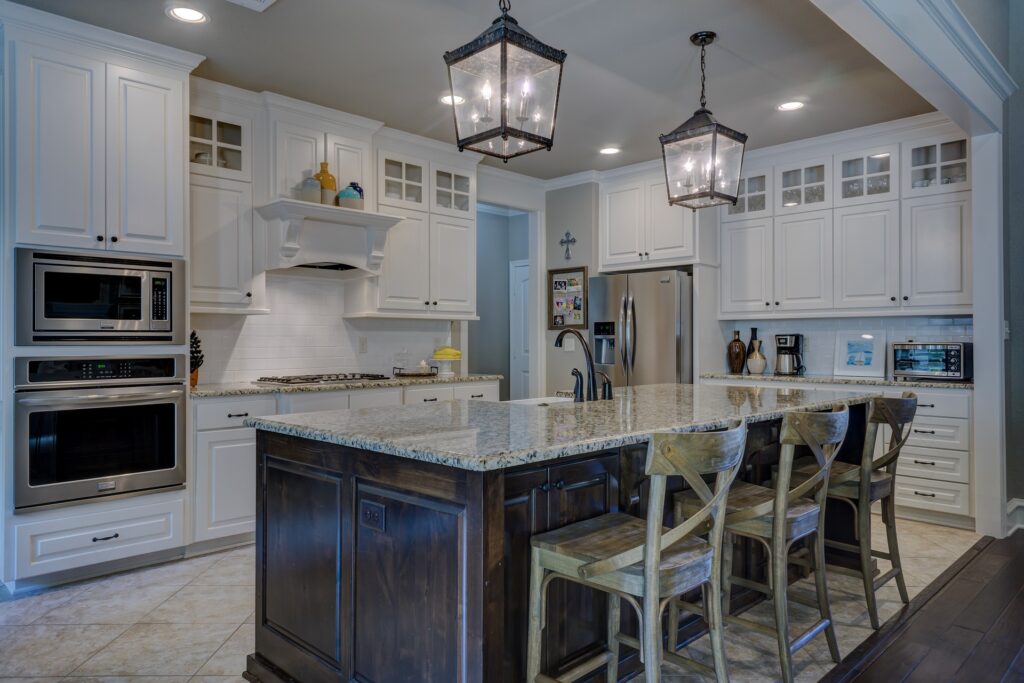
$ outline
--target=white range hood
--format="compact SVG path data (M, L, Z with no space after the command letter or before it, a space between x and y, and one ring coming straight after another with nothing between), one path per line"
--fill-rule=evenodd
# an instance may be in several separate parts
M341 269L357 269L369 275L378 275L383 259L387 230L401 221L402 217L308 202L287 198L280 198L256 209L267 224L267 251L266 270L306 266L335 267Z

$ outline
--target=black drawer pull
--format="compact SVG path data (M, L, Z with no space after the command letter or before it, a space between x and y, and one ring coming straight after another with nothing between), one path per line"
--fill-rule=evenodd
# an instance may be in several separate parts
M936 497L936 493L927 493L914 490L913 494L918 496L934 498Z
M436 397L432 398L424 398L423 401L426 402L434 402L438 401L438 398Z
M470 397L471 398L475 399L484 397L484 394L480 393L482 394L471 394Z
M919 403L917 407L934 408L936 407L936 405L932 403L932 404Z
M937 433L933 430L927 430L916 429L912 430L916 433L923 434L929 434L933 435Z
M926 461L915 459L912 461L916 464L922 465L935 466L937 463L934 461Z
M111 540L119 538L119 533L115 533L109 536L103 537L93 537L92 540L93 543Z
M228 413L227 416L229 418L237 418L248 417L250 413L246 412L244 413Z

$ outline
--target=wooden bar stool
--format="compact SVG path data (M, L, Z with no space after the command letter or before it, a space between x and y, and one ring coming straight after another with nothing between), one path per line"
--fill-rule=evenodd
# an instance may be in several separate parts
M895 578L901 599L906 604L909 600L899 553L894 514L895 478L898 458L911 433L911 425L916 414L917 395L908 391L899 398L878 398L873 400L869 411L862 458L860 465L838 462L834 463L829 479L827 496L844 502L852 506L857 522L856 533L857 545L826 540L825 546L858 553L861 561L860 571L843 568L833 568L838 571L859 576L863 581L871 626L875 629L879 628L876 595L877 590L889 581ZM876 501L881 501L881 517L886 529L888 552L871 550L871 505ZM878 459L874 457L878 426L887 423L891 431L887 449ZM875 579L872 558L888 559L892 565L890 570ZM814 473L812 465L797 468L793 475L794 481L799 481Z
M527 678L529 682L574 681L606 666L608 682L617 680L620 643L639 649L647 683L658 682L663 654L676 664L714 675L720 683L727 681L720 610L721 554L726 496L743 460L747 426L737 419L725 431L690 433L653 433L649 444L645 472L651 478L646 521L623 513L611 513L532 537L532 549ZM608 593L608 649L555 678L540 673L545 597L548 586L555 579L571 581ZM711 597L705 600L704 618L709 625L715 669L673 653L662 652L661 616L668 601L698 587ZM681 475L702 502L689 519L668 530L663 525L667 476ZM620 600L625 600L636 612L641 625L639 639L620 633ZM703 474L715 474L713 489L703 480ZM709 530L709 542L697 536Z
M735 482L727 500L723 554L723 614L726 622L738 624L777 638L783 681L793 681L792 655L821 633L825 632L832 660L839 663L840 656L829 605L824 560L825 484L831 467L846 434L850 410L844 405L838 405L828 412L789 411L784 415L780 436L782 446L775 489L744 482ZM791 641L789 637L788 598L788 570L789 552L793 543L807 537L811 543L817 598L815 606L819 609L820 618L814 625ZM735 535L761 542L770 557L769 585L731 575L732 540ZM775 604L775 629L729 613L729 592L733 583L765 593ZM790 488L796 446L807 446L816 460L817 473ZM691 491L683 491L675 497L676 514L687 514L701 504Z

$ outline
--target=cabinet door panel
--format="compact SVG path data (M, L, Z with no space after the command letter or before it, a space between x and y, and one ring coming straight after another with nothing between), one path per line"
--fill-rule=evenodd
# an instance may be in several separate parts
M476 221L436 216L430 217L430 288L431 310L447 312L474 313L476 308Z
M275 158L273 170L275 177L274 186L278 197L301 199L301 182L319 171L319 163L323 160L324 133L319 131L282 121L275 121L274 126L274 146Z
M853 208L848 207L834 210L834 225L835 304L837 308L876 308L897 306L899 302L899 202L895 201Z
M195 539L200 541L251 532L255 530L256 434L254 429L231 429L197 433L195 460Z
M835 155L834 160L834 205L838 207L858 204L875 203L899 198L899 146L897 144L865 150L857 150Z
M774 294L773 307L778 310L826 309L833 306L833 285L832 262L833 254L832 211L821 211L775 219L773 232L775 257L774 274Z
M970 192L963 192L930 197L918 197L902 201L901 240L901 294L903 306L963 305L972 303L971 230Z
M646 213L645 260L656 261L683 260L691 258L695 255L694 234L694 213L690 210L677 206L668 205L666 184L664 180L647 181L645 189L647 206Z
M431 163L430 168L431 185L430 190L430 212L460 218L472 219L476 212L476 171L455 167L449 167Z
M367 171L370 167L370 146L366 143L332 134L328 134L326 138L327 159L329 163L331 173L335 175L339 191L353 181L359 183L364 189L364 208L370 210L375 204L371 179Z
M824 157L775 166L774 190L775 194L773 205L776 216L812 211L818 211L831 208L833 203L832 172L832 157Z
M181 81L118 66L107 65L107 198L106 216L108 248L161 254L182 255L184 243L184 176L183 141L185 116Z
M430 295L430 219L428 213L412 211L398 207L392 208L382 204L381 211L405 216L404 220L388 231L380 283L379 304L381 308L422 311L430 310L426 303Z
M602 189L602 204L600 208L601 241L602 245L601 262L602 267L642 262L644 230L643 225L644 208L642 183L636 182Z
M17 167L13 177L17 242L24 243L82 248L103 248L104 244L96 239L105 233L105 65L101 62L65 54L20 41L15 45L14 128Z
M724 224L721 228L721 244L722 264L720 272L721 282L721 308L723 312L772 311L772 219L755 219Z
M251 302L251 282L253 274L252 227L252 197L250 183L193 175L190 185L191 241L191 301L201 303L247 304Z
M424 160L390 152L386 150L378 150L377 186L378 202L404 210L427 211L430 206L428 195L430 190L429 175L429 164Z

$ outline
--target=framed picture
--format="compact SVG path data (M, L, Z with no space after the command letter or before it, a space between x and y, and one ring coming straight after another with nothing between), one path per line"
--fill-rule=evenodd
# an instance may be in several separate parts
M834 375L839 376L870 377L884 378L886 367L886 334L884 330L837 331L834 367Z
M548 270L548 330L557 330L569 328L586 329L588 325L587 310L587 295L588 271L586 266L571 268Z

